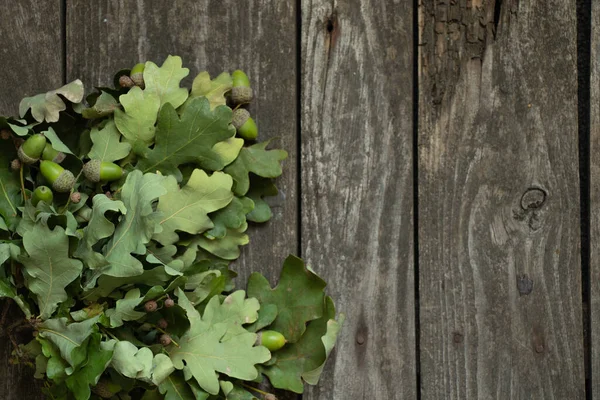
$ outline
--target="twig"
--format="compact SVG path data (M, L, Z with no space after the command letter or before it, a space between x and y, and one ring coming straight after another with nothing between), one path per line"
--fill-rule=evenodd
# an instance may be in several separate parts
M241 385L256 392L261 394L265 396L269 395L273 395L272 394L261 390L250 385L246 384L243 382L239 382Z
M24 167L22 162L20 169L20 180L22 193L23 201L26 202L27 200L27 196L25 191L24 180L24 175L23 171Z

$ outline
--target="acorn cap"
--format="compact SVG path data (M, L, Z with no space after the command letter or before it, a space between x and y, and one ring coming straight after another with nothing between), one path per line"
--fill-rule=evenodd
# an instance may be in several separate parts
M235 110L233 113L232 119L232 123L236 130L243 126L246 121L250 118L250 113L245 109L240 108L240 109Z
M25 164L32 164L36 163L39 159L40 158L33 158L26 155L23 149L23 146L20 146L18 150L18 158Z
M124 88L130 88L136 85L135 84L135 83L129 76L125 75L121 75L119 78L119 85Z
M68 170L64 170L55 181L52 185L53 190L57 192L62 193L69 192L73 187L75 182L75 178L73 174Z
M83 172L86 178L92 182L96 183L100 181L100 175L101 161L97 159L93 159L86 163L83 167Z
M252 88L240 86L241 87L233 87L231 90L231 99L234 104L245 104L250 103L253 98L253 92Z

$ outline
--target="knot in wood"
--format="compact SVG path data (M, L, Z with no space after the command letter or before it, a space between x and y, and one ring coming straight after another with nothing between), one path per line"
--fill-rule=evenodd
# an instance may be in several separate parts
M546 192L541 189L537 188L529 188L523 195L521 199L521 207L525 210L531 210L540 208L544 203L546 199Z
M517 279L517 286L519 293L522 297L524 295L528 295L532 292L533 286L533 281L525 274L520 276Z

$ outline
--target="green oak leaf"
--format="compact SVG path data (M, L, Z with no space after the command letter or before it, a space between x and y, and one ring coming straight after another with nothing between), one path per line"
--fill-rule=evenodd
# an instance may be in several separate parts
M23 245L28 256L21 258L26 279L26 285L36 296L39 306L41 319L47 319L52 315L60 302L67 300L68 296L65 290L66 286L80 276L83 268L81 261L69 258L69 240L63 228L58 226L51 230L45 224L37 224L35 229L26 233L23 238Z
M104 127L100 129L97 127L93 127L91 131L90 136L93 145L88 155L90 159L97 159L102 161L111 162L122 159L128 156L131 150L131 146L129 143L120 141L121 135L117 129L113 120L109 120Z
M254 323L250 325L245 327L247 331L253 332L257 332L262 329L269 326L276 319L278 312L277 306L274 304L263 304L258 312L258 319Z
M149 348L145 347L138 349L133 343L123 340L119 341L112 340L101 343L101 348L108 351L113 350L113 357L110 364L115 370L126 377L134 379L141 379L150 380L152 372L153 362L154 357L152 352Z
M117 108L114 112L114 121L119 131L125 138L130 143L136 148L143 148L149 145L153 142L155 134L155 124L158 111L160 107L160 101L158 97L155 93L144 91L136 86L129 90L129 92L120 96L119 101L123 105L124 111Z
M278 285L272 290L267 279L259 273L254 273L249 277L247 290L249 297L257 298L261 304L275 304L278 309L278 316L269 328L281 332L289 343L294 343L300 340L306 328L306 322L323 317L325 282L311 270L305 267L304 262L299 258L290 255L286 259L283 266Z
M136 167L146 172L154 172L158 170L167 175L176 175L180 180L181 174L177 168L181 164L194 162L205 169L215 170L222 166L218 164L216 169L213 160L221 158L212 149L214 145L235 135L235 129L231 124L232 110L225 106L221 106L211 111L207 98L200 97L191 100L180 117L171 104L166 104L160 109L154 148L147 151Z
M102 90L101 93L96 99L94 103L91 107L82 109L82 116L87 119L94 119L104 117L112 114L115 110L119 108L120 106L116 99L110 94Z
M256 177L250 180L250 189L247 194L247 197L253 200L255 208L248 213L247 218L250 221L258 223L264 223L271 219L272 215L271 209L267 202L263 200L263 197L278 195L278 191L272 179L257 178Z
M41 344L43 356L45 357L45 363L36 360L36 364L40 362L39 368L44 369L47 378L56 382L63 382L67 375L67 370L72 371L72 369L67 362L62 357L60 351L57 346L50 341L44 338L40 335L38 335L37 340Z
M231 202L233 195L231 188L233 183L230 176L221 172L214 172L210 177L203 170L195 169L187 183L183 188L179 189L175 177L168 177L165 181L166 193L160 197L157 210L163 213L160 223L163 230L152 238L165 246L173 244L179 240L176 230L196 235L205 231L213 226L208 214L227 206Z
M109 237L115 232L115 227L112 222L107 219L105 215L108 211L117 212L124 214L128 211L122 201L109 199L105 194L97 194L92 199L93 204L92 211L92 215L88 224L83 231L83 236L79 243L74 256L86 262L86 266L91 269L95 269L107 264L107 262L102 254L94 251L93 246L101 240Z
M143 312L135 311L135 308L145 299L141 295L139 287L128 291L123 299L117 300L115 308L106 311L106 316L110 318L110 323L112 328L122 326L125 321L132 321L137 320L144 316L147 313Z
M170 376L175 369L171 360L166 354L159 353L154 356L153 364L152 377L152 383L158 386L166 379Z
M280 161L287 159L287 152L283 150L265 150L270 141L258 143L251 146L243 148L235 161L224 169L225 172L231 175L234 181L234 193L238 196L243 196L248 192L250 185L250 181L249 174L252 173L264 178L275 178L281 175L282 171Z
M343 314L337 322L335 318L335 310L332 299L327 297L325 301L325 313L321 318L310 322L305 332L297 343L291 344L284 347L276 353L275 362L271 365L261 368L263 373L267 375L272 385L277 388L288 390L298 393L303 393L303 380L312 385L317 384L324 364L335 342L344 319Z
M100 333L95 333L90 336L87 348L87 359L85 364L77 371L66 379L66 384L75 396L76 400L86 400L90 398L91 393L90 386L95 386L98 382L101 376L111 361L113 354L113 350L105 350L100 347L102 336Z
M189 74L189 69L182 67L182 59L178 56L173 56L169 55L161 67L149 61L145 62L145 68L143 74L145 86L144 91L156 95L160 102L160 106L170 103L175 109L184 103L188 96L188 89L180 87L180 81Z
M69 148L58 136L52 127L49 127L47 131L42 132L51 144L54 149L63 153L68 154L75 155Z
M97 330L96 325L99 317L95 317L81 322L68 323L68 318L49 319L40 324L38 328L39 336L48 340L54 344L59 350L62 357L73 369L80 365L86 360L87 354L87 346L86 339Z
M20 255L21 251L20 247L13 243L0 243L0 266L5 262L10 259L17 260L19 255Z
M146 255L146 244L150 241L160 217L160 213L154 211L152 205L155 200L167 192L162 183L166 177L155 174L143 174L138 170L134 170L128 175L121 192L121 199L126 208L127 212L117 226L114 234L104 249L104 255L109 264L108 268L102 273L116 277L125 277L143 274L143 264L131 254Z
M171 374L159 385L159 389L160 393L164 395L164 400L195 400L197 399L192 390L181 374Z
M246 221L246 214L250 213L255 206L254 202L250 199L246 197L238 198L239 197L234 197L228 206L211 214L210 217L214 225L214 227L206 232L205 235L208 239L224 238L227 233L227 229L240 229Z
M231 75L227 72L221 73L218 77L213 80L210 79L209 73L205 71L198 74L192 84L190 98L204 96L210 101L211 110L220 105L226 105L225 93L232 89L233 81Z
M31 113L34 119L39 122L57 122L59 119L59 112L66 110L66 106L60 95L73 103L79 103L83 100L84 92L83 83L78 79L55 90L50 91L46 93L24 98L19 105L19 113L21 118L25 116L27 112L31 109Z
M229 328L229 324L223 322L214 324L204 321L181 289L177 289L178 303L186 312L191 325L189 330L181 338L179 342L180 347L173 346L169 348L169 354L176 369L186 369L194 377L202 389L211 394L216 395L220 390L217 372L239 379L250 380L256 379L258 372L254 364L263 363L270 359L270 353L264 346L254 346L256 339L256 334L247 332L233 336L227 340L221 340Z
M224 323L230 326L227 332L221 340L226 340L238 334L248 333L241 325L250 324L256 321L258 317L258 311L260 307L259 301L254 298L246 298L246 294L244 290L239 290L225 297L222 304L218 296L213 296L209 301L205 308L202 320L210 324Z
M20 187L20 182L19 173L10 169L10 162L17 157L17 153L12 145L1 144L0 149L0 215L6 224L7 228L12 231L15 230L19 221L18 210L22 203L22 197Z
M249 243L249 237L245 232L247 229L248 225L245 221L239 229L227 229L227 233L224 237L220 238L211 239L205 235L197 238L199 246L210 253L225 260L234 260L240 257L240 251L239 247Z

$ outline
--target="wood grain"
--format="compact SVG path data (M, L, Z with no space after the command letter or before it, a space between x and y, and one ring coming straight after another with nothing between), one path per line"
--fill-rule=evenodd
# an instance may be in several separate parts
M60 87L63 82L62 26L60 0L41 1L26 0L17 2L4 2L2 6L2 21L0 28L0 115L17 116L19 102L24 97L30 96ZM12 365L9 360L14 347L5 335L0 338L0 368L2 375L0 382L0 398L5 400L40 399L40 382L33 379L33 369L23 364ZM14 321L24 316L13 303L8 319ZM31 339L30 332L23 332L19 341L26 342Z
M591 361L591 381L592 399L600 398L600 58L600 3L592 2L591 36L590 95L590 218L590 301L591 349L590 353Z
M259 127L259 140L276 137L272 145L288 150L289 156L284 165L284 175L278 179L279 196L271 200L274 216L268 224L250 228L250 241L235 269L239 272L238 285L244 286L250 271L262 271L273 279L277 277L283 261L287 255L297 251L296 146L296 11L294 2L249 1L241 3L234 0L189 0L173 2L149 2L141 0L103 1L90 2L77 0L69 0L67 7L67 74L70 79L81 78L91 91L92 86L112 84L112 75L121 68L128 68L139 62L150 60L160 65L169 54L181 56L190 73L183 83L189 87L197 73L208 69L212 77L225 70L231 71L240 68L246 71L253 85L255 98L250 110Z
M418 148L421 369L422 399L584 399L584 371L580 259L576 42L576 1L469 1L421 0L419 6L419 121Z
M302 2L301 161L301 200L302 220L301 238L303 253L311 266L329 282L329 292L347 318L337 347L318 386L311 389L304 399L416 399L413 239L413 176L412 165L413 59L412 8L410 2L363 0L333 1L313 0Z

